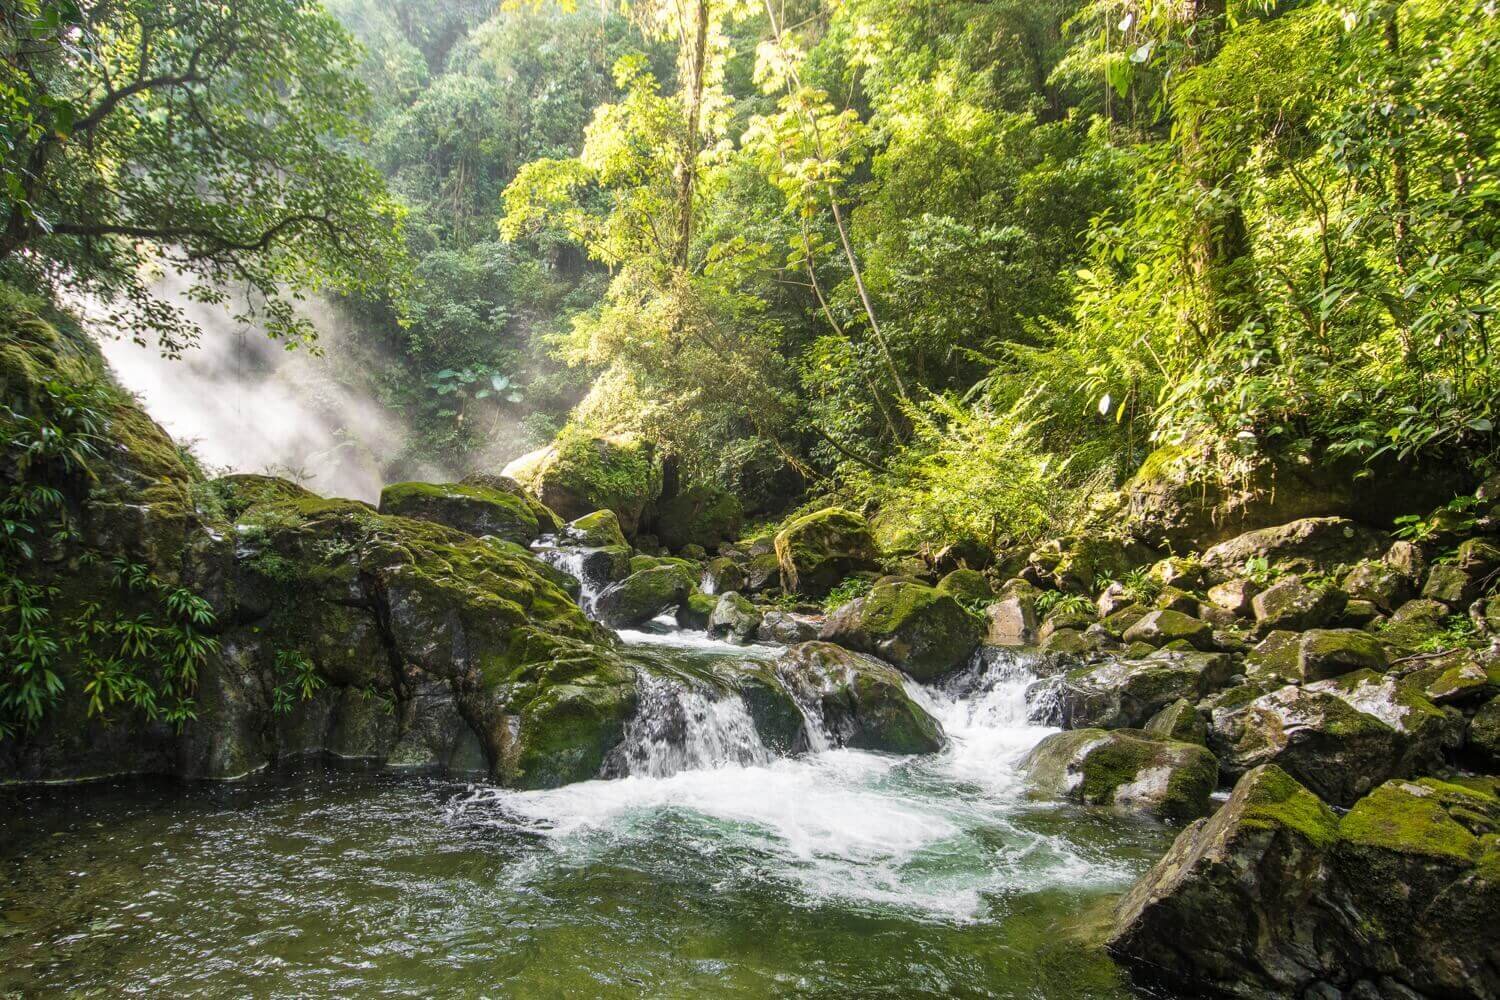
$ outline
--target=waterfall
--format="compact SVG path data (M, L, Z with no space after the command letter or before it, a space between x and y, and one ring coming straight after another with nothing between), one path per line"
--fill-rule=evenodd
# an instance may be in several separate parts
M661 778L685 771L733 765L747 766L770 763L772 756L759 735L740 695L730 692L720 692L640 670L637 711L626 727L621 744L613 751L603 770L606 777L633 775Z
M607 550L566 545L557 535L544 535L531 545L538 559L578 580L580 585L579 607L587 614L591 613L593 604L599 593L610 584L607 567L611 560L611 554Z

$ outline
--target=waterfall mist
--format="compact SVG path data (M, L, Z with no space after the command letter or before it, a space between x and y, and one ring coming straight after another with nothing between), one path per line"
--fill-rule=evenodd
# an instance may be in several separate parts
M319 493L375 501L386 482L394 478L454 479L449 469L405 463L396 476L394 466L411 433L404 422L348 376L360 366L347 361L350 344L332 310L325 304L309 303L305 311L318 330L323 357L303 348L290 350L255 327L239 323L222 307L197 304L175 294L175 302L203 329L199 342L179 359L164 358L153 343L142 346L126 338L99 337L100 348L121 384L138 396L148 413L182 444L189 446L211 472L265 472L291 478ZM179 293L185 285L168 279L162 286L167 293Z

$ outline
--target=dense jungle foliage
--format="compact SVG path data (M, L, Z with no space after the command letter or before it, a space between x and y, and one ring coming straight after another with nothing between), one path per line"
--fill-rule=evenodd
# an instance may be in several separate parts
M161 0L5 0L3 19L3 279L28 291L98 300L122 329L176 351L194 335L191 322L152 289L153 267L194 275L193 298L236 303L276 336L307 337L306 295L336 299L350 351L331 363L416 427L406 453L489 469L562 430L640 433L692 481L737 490L752 510L775 511L808 494L867 504L906 543L1027 541L1066 528L1161 445L1176 445L1210 477L1241 477L1271 456L1490 462L1496 391L1489 318L1497 292L1495 140L1500 131L1496 11L1480 0L992 0L939 4L892 0L645 0L619 5L413 0L262 0L227 5Z

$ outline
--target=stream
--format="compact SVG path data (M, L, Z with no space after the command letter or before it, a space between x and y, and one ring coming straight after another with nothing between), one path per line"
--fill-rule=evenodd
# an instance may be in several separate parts
M942 752L915 758L829 748L810 725L808 754L779 758L763 747L740 698L652 678L613 766L626 776L528 793L421 777L308 768L240 784L181 786L137 780L82 789L0 793L0 996L74 992L80 995L659 997L719 996L1124 998L1131 995L1105 957L1079 943L1107 915L1110 901L1166 849L1174 830L1091 810L1028 799L1014 765L1049 730L1027 722L1025 652L982 657L940 686L909 685L909 692L942 722L950 740ZM632 655L691 671L775 658L777 648L733 646L658 623L621 635Z

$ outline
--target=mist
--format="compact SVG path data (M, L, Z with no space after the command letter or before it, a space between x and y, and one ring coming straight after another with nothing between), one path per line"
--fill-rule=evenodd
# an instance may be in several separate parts
M164 358L154 344L142 346L127 338L98 337L101 350L121 385L137 396L148 413L180 443L191 449L210 475L245 472L281 475L321 494L376 501L410 434L397 415L341 375L334 363L342 340L330 306L311 303L305 312L317 328L324 357L303 348L289 350L257 328L236 322L225 309L170 296L203 330L198 342L178 359ZM457 478L438 465L412 470L409 466L401 471L435 481ZM161 289L169 294L181 291L177 282L167 281Z

